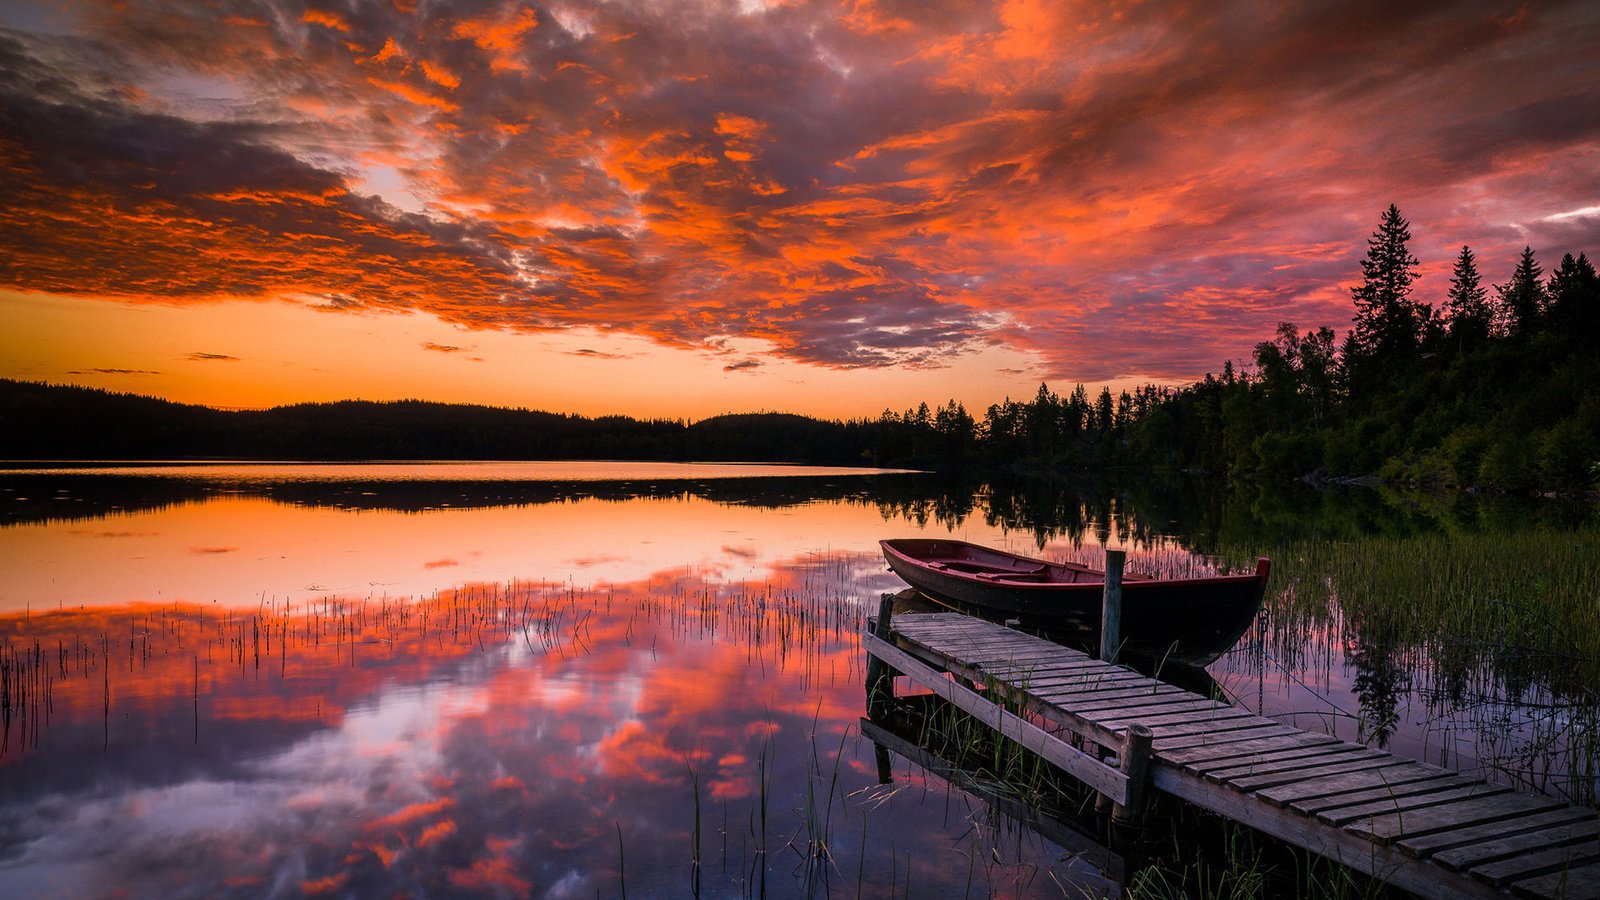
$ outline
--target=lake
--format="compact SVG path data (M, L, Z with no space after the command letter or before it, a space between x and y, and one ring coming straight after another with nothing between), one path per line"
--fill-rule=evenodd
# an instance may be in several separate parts
M875 542L889 536L947 535L1049 558L1098 561L1108 547L1128 550L1132 570L1234 571L1270 555L1275 574L1259 621L1206 673L1223 694L1266 715L1578 802L1595 803L1600 542L1591 507L1547 501L1397 497L1366 491L1233 491L1186 478L1121 485L792 467L621 463L193 464L17 466L0 472L0 669L5 679L0 774L0 887L7 896L495 894L550 896L1072 896L1104 886L1095 858L862 737L865 661L857 640L880 595L904 587L884 566Z

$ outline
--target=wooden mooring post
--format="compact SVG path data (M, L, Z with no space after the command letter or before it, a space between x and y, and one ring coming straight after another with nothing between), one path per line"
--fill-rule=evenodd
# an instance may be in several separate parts
M1153 732L1149 727L1136 723L1127 727L1119 754L1119 768L1128 780L1127 804L1113 805L1112 816L1113 823L1119 825L1134 825L1141 821L1146 803L1146 784L1149 772L1153 740Z
M1107 550L1106 556L1099 657L1103 662L1116 663L1121 640L1120 634L1122 579L1126 556L1125 550Z
M868 714L870 718L880 718L887 714L894 700L894 679L898 672L876 656L868 655L866 686ZM882 593L880 599L880 607L872 632L878 639L890 642L892 610L894 595L890 593Z

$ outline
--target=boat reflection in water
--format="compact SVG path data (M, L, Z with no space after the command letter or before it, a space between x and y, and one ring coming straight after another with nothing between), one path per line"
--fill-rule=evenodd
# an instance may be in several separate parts
M1020 627L1060 643L1094 652L1098 649L1105 573L1080 564L1037 559L955 540L915 538L879 542L890 569L928 598L957 611ZM1263 557L1252 574L1176 579L1125 575L1122 587L1122 654L1203 667L1231 649L1252 623L1261 606L1271 563Z

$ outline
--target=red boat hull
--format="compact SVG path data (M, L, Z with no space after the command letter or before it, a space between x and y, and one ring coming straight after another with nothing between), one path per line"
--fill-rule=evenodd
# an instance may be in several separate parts
M1079 565L1046 561L955 540L927 539L897 539L880 541L889 568L922 594L948 608L999 622L1014 621L1022 628L1092 652L1097 652L1105 573ZM1269 560L1261 558L1254 574L1185 579L1150 579L1125 575L1122 587L1122 653L1204 666L1231 648L1253 622L1261 604L1270 568Z

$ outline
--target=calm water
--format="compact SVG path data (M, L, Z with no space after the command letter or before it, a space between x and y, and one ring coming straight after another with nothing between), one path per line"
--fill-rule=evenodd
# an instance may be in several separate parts
M1129 548L1136 566L1185 570L1244 565L1294 532L1360 534L1428 527L1440 518L1367 498L1242 502L1177 485L1122 492L1049 483L980 483L845 470L608 464L248 465L32 469L0 473L0 638L10 673L0 763L0 893L13 896L509 893L551 896L1061 896L1101 886L1087 862L898 756L884 785L873 743L860 737L865 663L856 639L880 593L903 587L883 566L875 542L882 537L945 534L1049 557L1096 558L1106 546ZM1592 799L1592 775L1566 776L1571 723L1552 726L1514 705L1491 734L1474 724L1482 696L1441 704L1421 672L1373 655L1335 613L1284 629L1295 560L1278 559L1274 594L1260 623L1210 673L1236 701L1302 725L1522 781L1504 760L1543 760L1539 787Z

